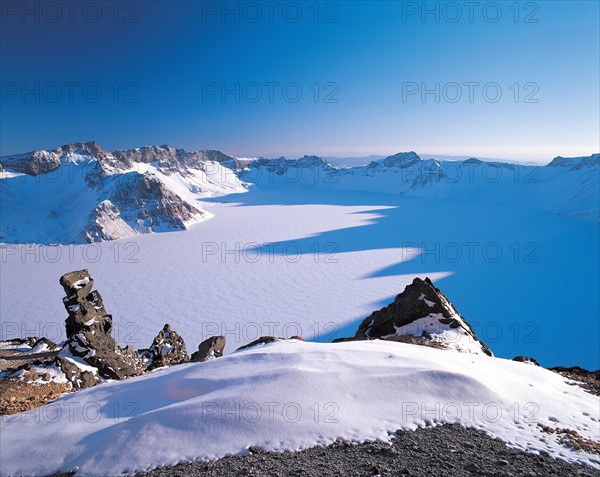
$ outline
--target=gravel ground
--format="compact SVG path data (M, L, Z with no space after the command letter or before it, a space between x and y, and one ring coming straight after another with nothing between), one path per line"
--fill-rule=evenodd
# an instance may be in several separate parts
M434 428L420 429L414 432L400 432L392 445L377 443L353 444L338 442L326 448L318 447L295 453L262 453L258 449L244 457L227 457L211 463L185 463L136 475L136 477L263 476L303 476L314 477L337 476L438 476L484 476L497 477L524 476L533 477L562 476L600 476L600 472L585 466L574 465L552 458L546 454L538 455L524 452L509 448L501 441L493 439L482 432L453 425L447 425Z

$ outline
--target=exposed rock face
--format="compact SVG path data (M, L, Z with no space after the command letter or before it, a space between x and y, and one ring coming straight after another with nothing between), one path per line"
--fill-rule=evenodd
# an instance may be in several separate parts
M226 338L223 336L214 336L202 342L198 347L198 351L194 352L191 357L191 362L201 362L209 360L209 359L221 357L226 343Z
M463 352L492 355L488 347L479 340L470 326L460 315L440 290L436 288L428 278L423 279L415 278L411 285L407 286L403 292L396 297L393 303L373 313L362 322L355 335L354 339L359 340L375 338L420 344Z
M540 366L538 362L535 359L528 356L516 356L511 360L515 361L533 365L538 366Z
M74 143L62 146L50 151L46 150L37 150L22 154L10 156L2 158L2 162L3 168L10 171L23 173L34 176L48 173L60 167L63 162L63 158L68 155L86 155L98 160L104 160L108 155L97 142L93 141L91 142L82 142Z
M569 367L557 366L549 369L560 374L566 378L576 383L594 395L600 396L600 369L592 372L578 366Z
M233 166L238 165L237 159L215 150L196 151L190 152L167 145L160 146L146 146L138 148L126 150L120 150L112 152L112 161L106 163L113 167L117 167L121 169L126 169L131 167L136 163L155 163L161 172L168 174L175 172L185 173L187 168L204 169L205 163L211 161L225 164Z
M98 241L115 240L128 236L135 235L135 230L120 217L120 210L108 199L101 202L93 213L90 227L85 232L87 240L90 243Z
M156 177L149 173L140 174L134 172L114 176L109 181L109 190L108 199L113 206L112 212L119 212L120 218L129 224L133 224L141 232L151 230L155 231L182 230L186 228L186 224L201 218L205 215L171 191Z
M3 160L3 168L10 171L22 173L34 176L40 174L51 172L61 165L60 154L53 151L48 151L40 150L9 157Z
M273 342L277 340L277 338L272 336L263 336L249 343L238 348L236 351L240 351L241 350L250 348L260 344L267 344Z
M140 350L140 353L145 360L149 370L164 366L168 366L189 361L189 357L186 351L185 343L182 337L171 328L169 324L165 324L163 328L154 339L150 348L146 350Z
M269 336L263 336L247 344L240 347L235 351L237 351L250 348L256 346L260 344L267 344L275 341L284 340L290 340L307 341L300 336L295 335L288 338ZM351 338L346 340L352 340Z
M99 382L98 376L95 372L88 370L83 370L73 359L62 356L57 356L54 361L54 365L63 372L67 380L71 383L72 389L76 391L82 389L94 386Z
M86 364L98 369L98 373L103 377L115 379L122 379L140 374L145 370L137 353L119 348L111 335L112 323L112 318L104 308L100 294L96 291L92 291L93 281L87 270L81 270L68 273L61 277L60 282L64 289L67 296L63 301L69 315L66 321L67 340L60 352L60 356L70 359L76 364L82 360L86 362L79 368L85 371Z

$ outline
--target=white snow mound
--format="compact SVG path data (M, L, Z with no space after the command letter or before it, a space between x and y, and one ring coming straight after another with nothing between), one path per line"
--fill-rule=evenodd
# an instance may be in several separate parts
M0 456L2 475L47 475L60 470L80 469L77 475L97 476L144 470L187 460L208 460L247 452L249 445L275 451L296 450L332 443L339 438L351 441L388 440L397 429L412 430L422 426L454 422L480 429L514 446L531 451L543 450L559 458L600 468L598 456L575 451L558 443L556 435L542 433L537 423L576 430L584 438L598 440L599 399L565 382L560 375L544 369L502 359L451 352L407 344L373 341L320 344L289 340L260 346L206 362L181 365L125 381L110 383L66 396L42 408L8 417L0 425Z

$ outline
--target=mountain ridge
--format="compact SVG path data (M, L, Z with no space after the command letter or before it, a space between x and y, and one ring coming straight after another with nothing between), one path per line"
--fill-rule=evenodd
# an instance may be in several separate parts
M56 148L0 157L0 167L3 222L0 231L0 241L7 243L80 243L113 240L143 233L181 231L213 216L205 209L206 199L249 191L250 187L262 189L319 188L396 194L448 200L472 196L478 200L483 196L515 206L529 205L556 213L600 220L600 206L597 202L598 175L593 173L600 167L600 154L575 158L556 157L545 166L531 166L501 162L487 162L474 158L458 161L423 159L413 151L397 153L362 166L339 167L318 156L306 155L298 159L276 158L241 159L210 149L191 152L168 145L139 147L108 152L94 141L67 144Z

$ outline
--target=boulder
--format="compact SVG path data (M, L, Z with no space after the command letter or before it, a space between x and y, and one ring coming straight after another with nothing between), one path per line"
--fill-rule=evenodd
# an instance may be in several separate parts
M440 290L435 287L429 278L422 279L416 278L395 299L391 304L373 313L362 321L354 337L355 341L375 338L423 345L469 353L492 355L490 349L479 340L471 327Z
M533 365L538 366L540 366L538 362L535 359L528 356L516 356L511 360L515 361Z
M191 362L202 362L211 359L215 358L222 357L224 348L226 343L226 340L224 336L214 336L207 339L201 343L198 347L198 351L194 352L191 357Z
M165 324L163 328L154 339L152 345L147 350L140 350L139 354L142 356L149 370L160 367L173 365L189 361L189 357L186 351L185 343L182 337L172 329L169 324Z

